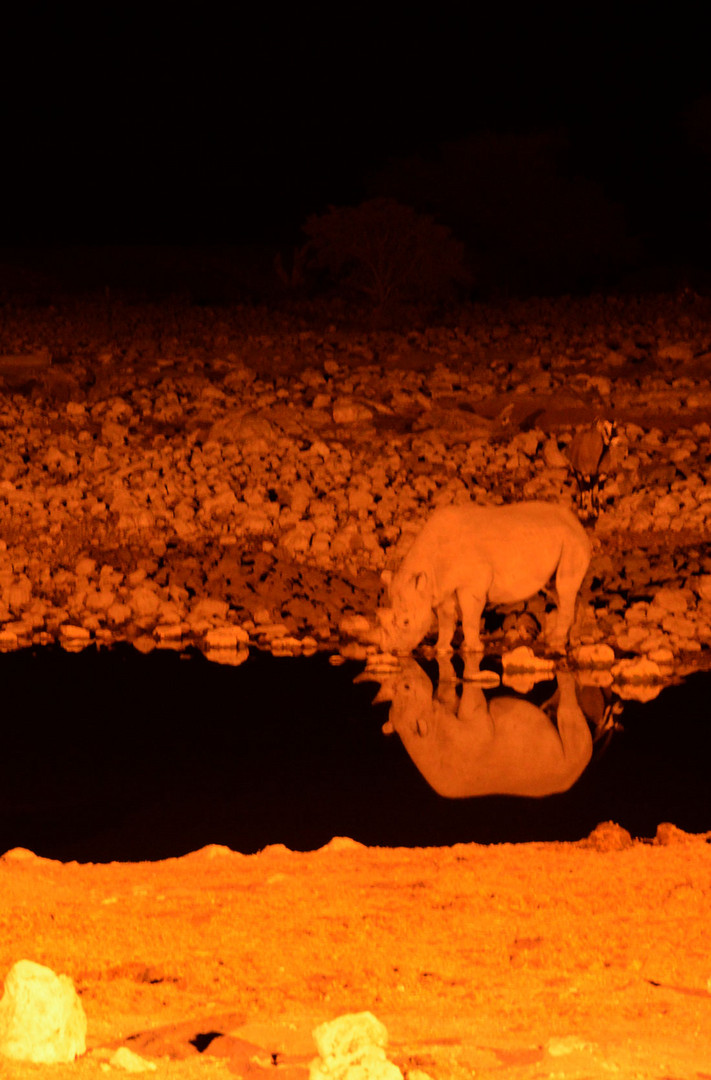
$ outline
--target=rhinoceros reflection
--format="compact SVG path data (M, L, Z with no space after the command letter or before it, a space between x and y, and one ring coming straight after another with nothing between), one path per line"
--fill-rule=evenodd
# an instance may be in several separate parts
M448 798L496 795L540 797L568 790L585 770L593 753L593 736L577 698L574 675L564 672L557 673L558 690L549 703L555 710L555 724L542 708L520 697L502 695L487 699L479 684L464 681L459 697L455 680L443 670L436 692L429 677L416 661L408 658L397 673L377 678L382 685L374 701L391 701L389 718L382 730L387 734L397 732L418 770L437 793Z

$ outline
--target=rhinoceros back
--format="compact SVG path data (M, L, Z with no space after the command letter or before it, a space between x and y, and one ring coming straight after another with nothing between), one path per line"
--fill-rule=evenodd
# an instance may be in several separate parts
M443 507L433 512L403 560L401 572L406 575L427 569L433 574L441 590L455 589L473 573L480 577L486 571L486 586L489 602L503 603L522 599L535 593L547 583L555 572L564 554L584 573L590 560L590 543L583 527L571 511L557 504L532 501L500 506L481 506L470 503Z

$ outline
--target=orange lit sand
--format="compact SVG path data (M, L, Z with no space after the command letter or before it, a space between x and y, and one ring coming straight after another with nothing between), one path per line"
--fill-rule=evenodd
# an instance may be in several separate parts
M215 847L162 863L94 865L64 864L15 853L0 859L0 977L20 958L31 958L75 979L88 1019L88 1055L72 1065L47 1067L1 1061L1 1079L105 1077L112 1048L125 1044L158 1065L156 1077L194 1078L242 1075L305 1078L314 1053L311 1031L317 1024L347 1012L370 1010L387 1025L390 1057L405 1073L418 1067L436 1080L465 1077L649 1077L701 1078L711 1076L711 843L661 826L662 843L625 845L624 833L599 827L596 843L418 849L369 849L339 840L318 852L300 854L276 846L252 857ZM201 1054L189 1043L197 1034L223 1033Z

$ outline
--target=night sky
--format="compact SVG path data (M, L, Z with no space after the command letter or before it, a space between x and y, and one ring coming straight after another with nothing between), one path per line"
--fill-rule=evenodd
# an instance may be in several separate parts
M574 5L568 18L535 4L525 15L505 5L448 14L448 5L434 5L425 14L403 9L397 20L387 6L337 5L326 16L293 4L287 16L265 4L258 13L239 3L227 15L211 4L156 14L156 6L102 3L93 12L73 4L29 4L3 29L0 103L3 137L1 244L294 243L306 215L377 194L377 177L393 158L436 157L442 144L485 132L520 134L552 129L568 141L564 169L598 183L605 198L621 205L629 233L643 239L647 259L703 261L708 235L711 150L711 109L702 102L711 89L705 33L676 6L673 23L644 4Z

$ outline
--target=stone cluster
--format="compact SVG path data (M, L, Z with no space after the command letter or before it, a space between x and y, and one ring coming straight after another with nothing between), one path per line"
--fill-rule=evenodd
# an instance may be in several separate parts
M433 507L454 501L576 500L565 451L576 431L599 415L615 420L617 428L578 631L580 644L610 643L618 654L701 653L711 645L711 558L704 549L711 522L711 405L704 311L594 300L576 305L565 301L473 310L451 325L408 333L297 329L293 324L268 333L217 325L209 335L204 311L176 337L107 342L72 318L6 321L2 349L14 361L24 351L54 359L31 373L0 364L0 648L57 640L69 648L127 639L145 648L188 644L240 658L250 642L289 653L339 644L338 626L344 615L372 616L379 599L379 573L392 564L394 546L417 530ZM539 622L545 600L541 595L526 608Z

